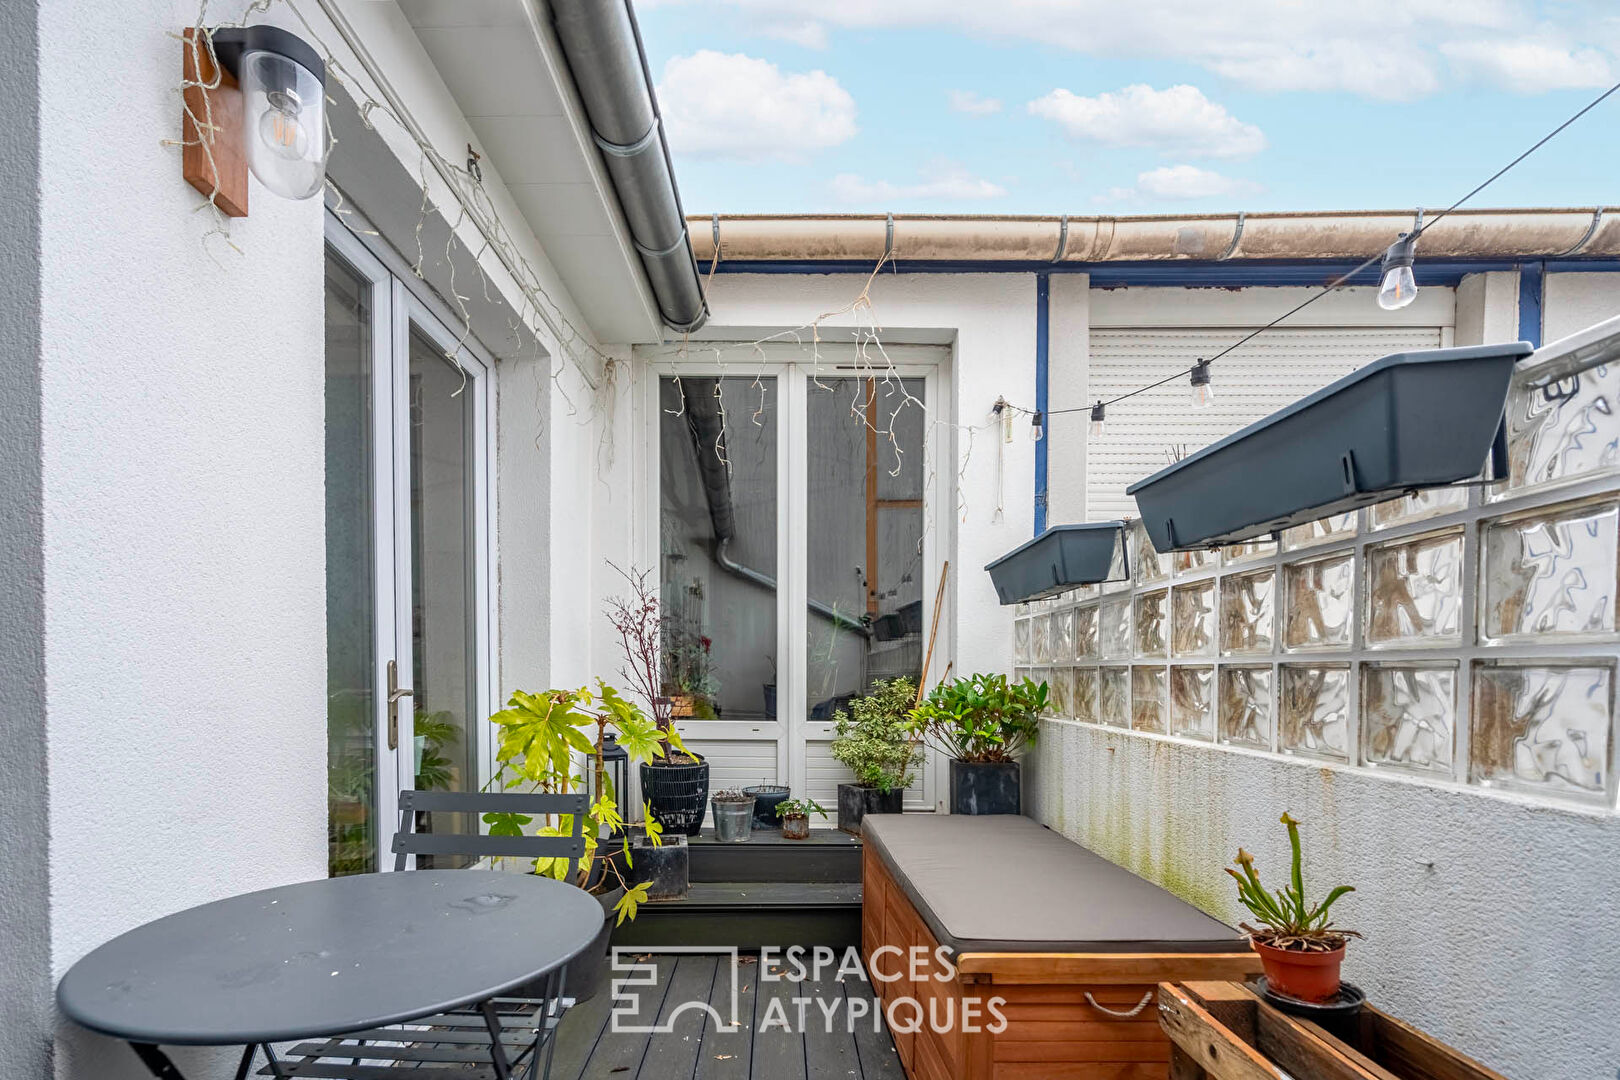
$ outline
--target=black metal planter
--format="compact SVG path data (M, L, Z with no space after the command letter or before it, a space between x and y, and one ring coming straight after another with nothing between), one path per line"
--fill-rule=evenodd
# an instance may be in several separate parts
M1000 604L1007 605L1055 595L1086 584L1129 579L1129 569L1125 550L1123 521L1055 525L986 566L998 594Z
M859 836L861 832L863 818L869 814L897 814L903 812L904 788L895 788L885 793L879 787L854 784L839 784L837 788L837 827L841 830Z
M1020 765L1016 762L969 762L953 758L950 762L949 785L951 813L962 815L1020 814L1021 808Z
M700 758L695 764L667 764L644 762L639 766L642 797L650 804L653 815L669 834L699 835L708 809L709 764Z
M1149 536L1159 552L1229 544L1397 497L1407 492L1466 481L1478 474L1489 452L1494 477L1504 476L1508 469L1504 409L1515 362L1534 350L1525 342L1393 354L1380 359L1281 410L1130 486Z
M775 829L779 827L779 820L775 812L777 805L789 798L790 792L789 786L764 784L756 786L744 788L744 793L755 797L754 828Z

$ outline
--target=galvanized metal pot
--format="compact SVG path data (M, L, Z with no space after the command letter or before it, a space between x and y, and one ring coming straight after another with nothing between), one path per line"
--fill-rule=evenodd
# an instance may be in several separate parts
M743 801L712 801L715 827L715 837L718 842L727 843L747 842L750 838L753 822L755 800L751 797Z

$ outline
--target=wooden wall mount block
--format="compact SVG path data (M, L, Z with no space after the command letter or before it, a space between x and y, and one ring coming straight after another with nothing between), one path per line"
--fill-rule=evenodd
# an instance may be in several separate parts
M184 31L183 54L184 101L182 137L183 176L203 196L213 195L217 207L229 217L245 217L248 213L248 169L243 146L244 100L236 79L228 72L216 68L204 33L192 27Z

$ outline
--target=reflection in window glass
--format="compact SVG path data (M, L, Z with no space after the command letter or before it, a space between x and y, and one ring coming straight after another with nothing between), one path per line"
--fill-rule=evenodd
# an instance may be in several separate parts
M328 711L329 871L332 876L376 871L377 844L375 814L376 749L373 683L375 638L372 467L372 330L371 286L329 253L326 265L325 306L326 615Z
M822 377L809 383L807 409L808 710L812 720L827 720L878 679L919 678L926 630L924 623L924 381L920 379ZM1053 659L1049 618L1037 615L1031 648L1038 661Z
M413 326L409 353L411 566L414 714L414 742L400 751L412 753L416 789L470 791L480 787L474 723L483 719L477 701L474 613L474 399L462 370L445 356L442 349ZM419 814L417 831L477 833L480 826L473 814ZM426 855L417 857L418 868L456 868L476 861L466 856Z
M756 721L776 718L777 470L777 386L775 378L737 377L664 377L660 383L661 602L665 623L663 687L675 717Z

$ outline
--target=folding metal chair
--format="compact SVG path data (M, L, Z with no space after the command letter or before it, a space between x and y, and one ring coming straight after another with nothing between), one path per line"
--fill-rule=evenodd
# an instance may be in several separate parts
M557 969L528 986L521 995L498 998L435 1016L296 1045L285 1057L273 1059L259 1073L281 1077L318 1077L333 1080L394 1080L398 1068L415 1068L413 1076L446 1080L504 1080L549 1078L555 1029L573 1000L565 998L565 969ZM571 881L585 852L583 826L589 804L586 794L473 793L407 790L400 793L400 827L392 841L396 871L405 871L412 856L427 855L568 859ZM479 833L436 833L416 831L417 814L431 812L572 815L571 836L495 836Z

